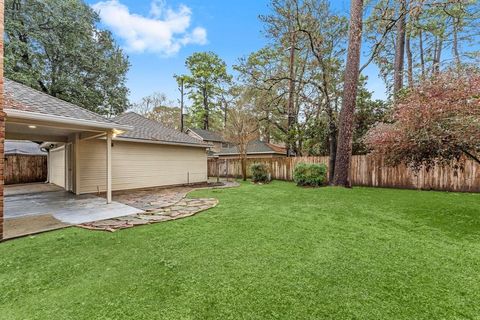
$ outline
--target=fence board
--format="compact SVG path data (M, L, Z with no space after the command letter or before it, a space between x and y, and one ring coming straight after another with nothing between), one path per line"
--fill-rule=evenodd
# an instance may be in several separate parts
M441 167L435 167L428 170L422 169L417 173L405 165L401 165L394 167L386 166L384 160L367 155L352 156L352 163L350 175L353 185L362 186L433 190L465 192L480 192L480 165L471 160L466 160L464 171L455 171L451 166ZM293 157L291 158L267 158L247 159L247 174L250 178L251 173L249 169L253 163L264 163L269 167L273 179L293 181L293 171L296 164L303 162L325 164L328 168L328 157ZM208 170L209 176L234 177L241 177L241 163L239 159L208 159Z
M38 182L43 182L47 180L47 156L15 155L6 155L4 163L4 183L7 184L27 183Z

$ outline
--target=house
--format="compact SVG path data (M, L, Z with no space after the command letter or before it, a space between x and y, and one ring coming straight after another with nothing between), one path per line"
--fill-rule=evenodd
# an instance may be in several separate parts
M108 119L90 111L5 78L5 108L6 118L5 137L10 139L48 142L47 146L49 162L49 181L77 195L96 192L106 192L107 202L111 202L112 191L130 189L203 182L207 181L207 150L209 145L190 136L165 127L158 123L134 113L127 113L112 119Z
M13 140L5 140L4 151L4 155L7 156L19 155L26 156L47 156L47 152L41 149L40 144L31 141Z
M185 133L194 138L209 144L212 146L209 149L211 155L219 151L223 148L229 147L230 145L221 135L215 132L207 130L201 129L190 129L190 128L185 131Z
M263 158L286 157L286 148L270 143L265 142L260 140L255 140L250 142L247 146L247 158ZM220 159L240 158L240 153L237 146L231 146L224 148L214 154Z
M190 136L200 140L211 145L208 155L209 158L236 158L240 156L238 149L235 145L227 141L219 134L212 131L201 129L187 129L186 132ZM250 142L247 148L247 158L274 157L281 157L286 156L286 148L270 143L264 142L260 140L257 140Z

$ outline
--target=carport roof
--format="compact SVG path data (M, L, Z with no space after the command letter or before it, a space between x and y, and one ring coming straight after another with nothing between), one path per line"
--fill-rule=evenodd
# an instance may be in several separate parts
M101 127L122 129L122 125L101 116L93 112L60 99L39 91L17 82L4 78L6 103L5 110L7 116L16 117L25 117L37 115L45 120L59 121L63 120L76 120Z

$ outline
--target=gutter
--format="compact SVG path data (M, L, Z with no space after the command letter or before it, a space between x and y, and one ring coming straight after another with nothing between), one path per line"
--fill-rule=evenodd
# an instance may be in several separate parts
M179 142L166 141L158 140L151 140L141 139L129 138L118 136L113 138L113 141L123 141L127 142L146 143L155 144L168 145L181 146L185 146L203 148L209 148L210 146L206 144L185 143Z
M90 128L107 129L114 129L127 131L133 129L133 126L124 125L112 122L111 123L88 120L75 119L70 117L53 115L39 113L35 112L25 111L13 109L4 109L4 111L8 117L20 119L24 120L39 121L55 122L57 123L92 127Z

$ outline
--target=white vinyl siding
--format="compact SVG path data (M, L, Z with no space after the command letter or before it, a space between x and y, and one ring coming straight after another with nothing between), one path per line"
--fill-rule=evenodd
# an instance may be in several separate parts
M50 181L49 182L62 187L65 188L65 147L62 147L50 150L49 154L48 163L49 177Z
M207 181L207 156L204 148L180 146L171 146L158 144L114 141L112 149L112 190L121 190L172 185L201 182ZM80 141L79 153L80 173L80 193L88 193L106 190L106 140L100 140Z

